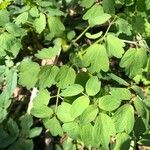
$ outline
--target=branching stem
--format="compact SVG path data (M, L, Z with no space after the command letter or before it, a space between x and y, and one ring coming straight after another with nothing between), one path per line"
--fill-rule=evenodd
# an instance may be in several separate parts
M76 43L86 32L90 29L90 25L86 27L84 31L83 29L83 31L77 38L72 41L74 43Z

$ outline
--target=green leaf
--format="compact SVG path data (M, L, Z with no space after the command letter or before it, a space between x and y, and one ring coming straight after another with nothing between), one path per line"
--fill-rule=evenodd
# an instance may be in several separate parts
M6 86L4 90L2 91L7 91L8 96L11 97L13 93L14 92L17 85L17 71L14 69L12 69L8 71L6 75Z
M121 102L121 101L115 98L114 96L110 95L106 95L100 98L99 99L99 107L103 110L108 111L112 111L116 109L120 106Z
M5 8L4 10L0 10L0 26L4 27L6 23L8 23L10 21L9 17L9 13Z
M82 124L86 124L91 122L94 121L94 120L96 117L98 113L98 108L93 105L91 105L87 107L83 112L80 117L80 121Z
M129 36L131 35L132 28L131 24L129 24L127 20L120 18L118 19L117 19L115 23L117 27L118 31L118 35L119 34L123 33Z
M1 123L6 119L7 115L8 114L6 109L0 107L0 113L1 111L0 116L0 123Z
M36 57L40 59L51 59L57 56L59 53L61 49L61 48L57 46L53 46L55 47L44 48L37 52L39 53L35 54Z
M75 118L81 115L85 109L89 106L90 101L88 97L84 96L80 96L82 97L78 97L72 104L71 109L70 107L70 112L72 117Z
M94 17L91 21L90 25L92 26L96 25L100 25L103 24L111 18L111 15L105 13L103 14L102 14L99 16Z
M113 121L114 121L117 133L122 132L130 133L133 129L134 123L135 122L134 115L134 110L132 106L128 104L126 104L122 106L114 113L113 117Z
M112 73L107 74L111 77L110 78L122 85L127 86L129 86L129 83L123 79L116 75Z
M62 33L65 29L65 27L61 21L58 17L49 16L48 19L48 23L49 29L52 35L54 36L58 36L62 34Z
M27 132L27 129L28 131L33 124L33 119L31 115L27 114L24 115L19 118L20 122L21 129L26 132Z
M76 144L74 144L72 139L68 137L63 143L62 145L62 149L57 149L60 150L66 149L69 150L76 150Z
M84 90L82 86L78 84L73 84L69 86L68 86L66 89L62 90L63 91L59 94L64 97L74 96L79 94L83 92L83 90Z
M135 97L133 101L134 105L135 108L139 116L144 117L142 118L146 118L146 113L147 115L146 108L146 107L143 101L143 100L138 97Z
M80 6L87 8L91 7L94 3L96 1L94 0L89 0L87 4L87 1L85 0L80 0L79 2Z
M145 133L147 129L145 128L147 128L146 125L146 124L143 118L139 117L137 117L135 121L134 130L134 135L137 137L142 137L140 136L144 134L142 133Z
M0 35L0 43L1 47L0 52L1 53L0 56L5 56L6 54L5 50L6 51L7 51L11 53L11 55L12 53L15 58L19 52L20 48L22 47L21 42L17 39L13 35L6 32L4 32L4 33Z
M150 146L150 135L148 134L143 136L142 136L141 140L138 141L138 144L142 145L149 148Z
M85 50L87 52L83 55L82 62L83 60L83 65L86 67L88 67L88 70L92 73L96 72L100 72L101 70L105 72L107 72L109 68L109 61L106 51L105 47L101 45L97 44L94 44L92 45Z
M96 4L94 5L89 9L88 10L83 16L84 21L85 20L89 20L88 21L91 26L93 25L92 22L93 18L95 18L101 16L103 13L104 15L104 12L102 6Z
M31 8L29 12L32 17L39 17L39 11L36 6L35 6Z
M26 139L21 137L9 147L8 150L15 150L19 148L17 147L21 148L20 147L24 150L33 150L34 148L33 141L30 139Z
M34 62L28 61L23 61L19 66L18 71L19 69L19 75L18 73L19 79L19 81L18 81L20 85L27 87L27 89L33 88L35 85L37 81L38 74L40 70L40 68L38 64Z
M145 0L145 2L147 10L149 10L150 9L150 5L149 0Z
M77 33L73 30L72 30L68 32L67 35L68 40L70 40L71 41L74 37L75 39L76 34Z
M1 136L0 141L0 148L5 148L7 147L14 142L15 142L16 138L17 139L19 135L19 129L15 121L11 119L9 119L7 123L6 123L4 128L2 128L4 129L0 128L0 138Z
M107 48L109 55L116 56L114 57L121 58L123 53L124 53L124 51L123 47L125 47L124 41L123 43L119 38L114 36L115 35L108 34L107 39Z
M120 64L121 67L124 68L125 68L126 73L129 74L129 77L133 78L133 77L142 73L142 67L143 69L146 65L147 61L147 55L145 49L141 48L130 48L130 49L126 51L126 52L122 58Z
M100 90L101 86L101 82L99 81L97 76L93 76L87 81L86 85L85 89L86 87L86 92L89 96L93 96L97 94Z
M114 14L115 12L115 0L103 0L102 5L105 12L111 14L109 13Z
M50 94L48 90L44 89L42 91L41 89L35 98L34 97L33 103L34 107L36 105L37 106L44 105L48 105L50 98Z
M63 131L61 127L60 122L56 119L58 118L54 117L50 119L46 119L42 122L44 122L44 127L45 125L46 129L49 129L50 133L54 136L60 135L61 137L63 135Z
M126 150L130 148L130 136L127 134L123 132L124 133L118 133L116 136L116 144L114 148L114 150Z
M94 4L96 5L94 5L84 14L83 18L84 20L88 20L88 22L90 26L99 25L104 23L110 19L111 17L111 15L104 13L102 6L100 5Z
M145 23L143 16L140 14L136 15L135 14L132 18L132 30L137 33L141 33L140 34L144 33L144 21Z
M120 100L130 100L132 97L130 90L129 90L126 88L112 88L111 91L111 95L117 99ZM119 96L118 97L118 95L119 95Z
M101 37L102 33L103 32L97 32L99 33L92 34L88 32L84 35L88 38L91 39L96 39L100 37Z
M140 98L144 100L145 96L144 98L144 92L142 88L143 87L136 86L138 85L133 85L131 88Z
M34 106L34 104L31 110L31 114L36 117L39 118L47 118L51 117L53 113L52 109L45 105Z
M1 94L0 95L0 107L2 107L1 112L2 110L2 113L0 117L2 119L0 119L1 121L6 118L7 112L4 110L10 106L11 102L9 98L11 97L16 88L17 84L17 74L16 70L12 68L11 70L7 70L6 73L6 80L5 84L6 84L3 88L3 90Z
M108 115L101 113L100 113L95 122L95 124L93 130L92 137L93 135L93 143L96 148L99 148L100 144L102 145L103 149L108 150L109 150L109 147L108 147L110 140L111 136L114 136L116 131L115 130L115 126L113 121Z
M2 10L8 7L11 3L9 0L4 0L0 2L0 11L2 8Z
M88 124L86 124L80 127L80 134L81 140L85 143L83 144L87 147L92 146L92 139L91 141L92 137L92 133L93 127L89 122Z
M24 12L20 14L15 20L15 22L17 25L24 24L27 22L28 18L28 12Z
M8 32L16 37L23 37L26 33L25 29L21 28L14 23L7 23L5 26L5 28Z
M49 87L54 84L56 83L55 79L58 72L59 72L59 68L55 66L47 65L43 66L42 66L40 71L38 75L39 81L39 86L41 89L44 88Z
M33 138L40 135L42 131L42 128L40 127L35 127L31 129L29 134L29 138Z
M35 19L34 23L33 24L38 34L39 32L39 34L45 29L46 25L46 18L44 14L42 13L41 12L39 18Z
M58 118L63 122L69 122L74 120L73 116L72 118L70 111L71 113L71 104L64 102L62 102L61 105L58 106L57 111L56 113Z
M46 7L53 6L53 2L44 0L39 0L38 3L38 5L42 7Z
M57 86L61 88L62 89L63 89L70 85L74 83L76 75L76 74L73 68L69 67L65 65L63 65L60 69L56 77Z
M78 139L79 138L80 130L78 123L74 122L70 122L68 123L64 123L62 127L64 131L65 132L69 135L68 136L72 138L73 139Z
M84 14L83 18L84 20L88 20L88 23L91 25L89 26L99 25L104 23L112 17L108 14L104 13L102 6L96 4L94 5Z

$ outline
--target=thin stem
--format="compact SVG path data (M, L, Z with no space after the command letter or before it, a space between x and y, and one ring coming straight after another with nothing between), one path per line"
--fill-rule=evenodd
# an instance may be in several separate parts
M86 27L84 31L83 29L83 31L77 38L72 41L74 43L75 43L88 31L90 27L90 26L91 25L87 26L87 29Z
M138 43L138 41L132 41L120 39L125 43L132 44L136 46L137 48L138 46L144 48L145 50L146 48L149 53L150 51L149 47L146 47Z
M125 43L137 45L137 42L133 41L126 40L120 39Z
M58 88L56 97L56 101L55 112L57 111L58 104L59 98L60 88Z
M96 44L104 40L110 29L110 28L114 22L116 18L115 16L114 18L110 23L109 21L109 25L104 35L104 36L97 40L94 44Z

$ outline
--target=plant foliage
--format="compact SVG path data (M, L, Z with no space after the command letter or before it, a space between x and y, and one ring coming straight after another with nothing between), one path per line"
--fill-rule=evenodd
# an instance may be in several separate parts
M0 2L0 113L0 149L17 150L50 149L63 150L79 150L83 149L94 150L114 150L150 148L150 44L150 0L50 0L2 0Z

